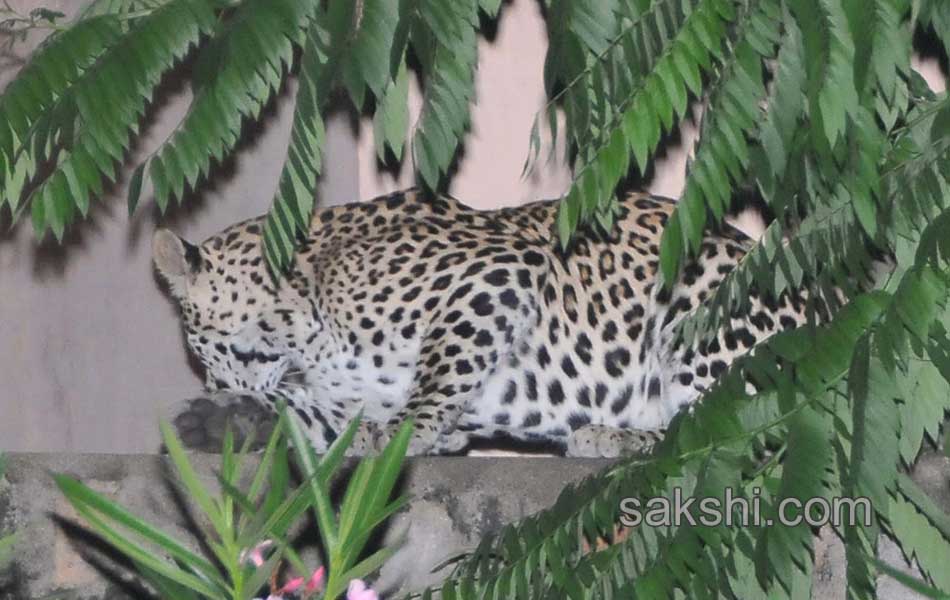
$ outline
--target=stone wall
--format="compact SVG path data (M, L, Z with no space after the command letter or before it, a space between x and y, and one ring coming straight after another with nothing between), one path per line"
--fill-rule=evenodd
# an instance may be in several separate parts
M0 574L0 600L39 599L59 591L68 600L115 600L145 597L99 547L82 543L89 540L75 514L54 487L49 473L68 473L126 506L136 514L173 531L181 539L188 539L190 527L166 478L170 464L163 457L139 455L85 455L24 454L11 456L6 482L0 482L0 530L14 525L22 532L13 567ZM383 591L414 590L439 580L441 575L430 571L444 559L473 548L484 534L551 505L565 483L578 481L605 466L605 461L555 458L422 458L409 460L401 490L413 498L407 508L390 520L384 540L396 540L406 533L407 543L382 572L376 588ZM844 600L845 584L844 548L827 530L816 544L813 598L820 600ZM911 475L941 507L950 508L950 461L943 455L925 454ZM890 600L909 600L917 597L888 576L879 581L879 598ZM214 485L218 456L202 454L193 456L198 469L207 484ZM908 572L912 572L894 544L883 539L880 554L883 560Z

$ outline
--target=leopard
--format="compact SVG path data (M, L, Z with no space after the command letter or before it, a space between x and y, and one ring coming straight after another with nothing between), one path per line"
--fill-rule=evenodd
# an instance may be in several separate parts
M353 419L361 418L353 453L380 452L405 422L412 421L408 455L461 453L475 441L503 439L555 447L569 457L611 457L648 452L660 440L674 415L690 408L738 358L775 333L800 326L807 318L804 300L792 290L773 298L753 293L745 310L730 314L719 331L687 345L677 333L679 321L711 300L720 283L748 253L753 240L729 224L709 228L672 283L664 283L659 265L661 236L677 202L639 191L618 196L613 228L581 227L566 247L557 241L558 199L479 211L450 196L413 188L361 202L315 209L306 231L300 234L291 267L279 278L268 269L262 238L269 225L265 216L240 222L195 245L163 228L153 236L153 263L178 306L187 347L203 366L208 393L254 399L268 412L284 403L301 422L317 452L325 451Z

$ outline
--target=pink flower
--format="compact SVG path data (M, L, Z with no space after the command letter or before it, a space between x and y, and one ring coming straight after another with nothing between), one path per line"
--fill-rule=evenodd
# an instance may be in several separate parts
M277 590L278 595L290 594L296 591L303 585L304 581L304 577L298 577L288 581L284 586Z
M279 589L268 596L267 600L284 600L284 596L302 590L307 595L322 589L325 570L322 566L312 573L308 579L297 577L288 581ZM270 540L265 540L252 548L241 552L238 559L241 564L250 564L259 569L265 562L264 552L275 544ZM375 594L371 596L365 596L365 600L378 600ZM359 596L360 600L364 600L364 596Z
M322 566L314 571L305 587L306 592L313 592L322 588L323 580L325 574L325 570Z
M346 600L379 600L379 597L376 592L366 586L366 585L361 579L353 579L349 584L347 592Z
M305 581L304 577L298 577L289 581L281 588L276 593L282 595L292 593L298 591L302 586L307 594L311 593L320 589L322 585L325 572L324 567L320 567L312 573L309 579Z
M239 562L242 564L251 564L256 567L261 567L265 561L263 552L274 544L271 540L265 540L249 550L243 550L239 556Z

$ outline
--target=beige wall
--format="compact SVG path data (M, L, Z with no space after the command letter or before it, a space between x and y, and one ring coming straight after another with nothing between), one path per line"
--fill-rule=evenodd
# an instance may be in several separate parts
M56 450L122 452L154 451L158 445L156 419L166 408L200 391L200 380L189 365L173 306L159 289L150 267L149 240L159 218L149 206L127 220L121 184L74 233L64 247L34 244L29 227L18 227L13 234L0 233L0 450ZM543 165L529 180L520 179L533 117L543 103L542 66L546 40L536 0L516 0L505 4L496 37L490 42L482 40L472 130L450 192L472 206L489 208L560 196L571 180L564 164ZM291 104L285 96L262 132L253 137L236 160L198 200L166 217L163 222L187 238L197 241L230 223L265 211L275 188L288 133ZM353 127L347 114L337 114L329 122L326 173L320 192L324 203L335 204L367 198L411 184L411 166L405 164L397 176L377 168L370 124L366 119ZM164 139L187 105L187 90L174 88L162 97L137 156L143 156ZM649 189L656 193L677 198L682 188L687 153L680 147L665 151ZM17 55L0 57L0 88L21 64L29 45L17 45ZM25 11L34 6L60 7L71 13L78 2L43 0L13 0L12 5ZM691 147L696 130L687 124L682 131L683 147ZM420 103L417 88L411 98L414 116ZM933 77L937 72L934 64L923 65Z
M37 247L27 220L11 234L0 232L0 450L124 452L155 451L159 445L157 420L167 407L199 392L202 383L188 362L174 307L159 289L150 265L150 239L159 217L150 203L129 220L126 209L123 185L96 206L90 219L76 227L62 248L51 242ZM281 99L265 130L250 139L245 149L205 193L183 209L173 211L161 221L188 239L199 240L236 221L266 212L275 187L288 137L292 104L290 95ZM329 123L326 173L321 194L338 202L358 197L355 144L346 115L338 115ZM182 85L163 94L136 157L143 157L165 138L188 106L188 91ZM0 88L6 84L30 47L17 44L16 55L0 60ZM55 5L51 0L16 0L11 4L18 9ZM59 1L65 12L72 12L77 2ZM0 220L4 232L8 223L4 215Z

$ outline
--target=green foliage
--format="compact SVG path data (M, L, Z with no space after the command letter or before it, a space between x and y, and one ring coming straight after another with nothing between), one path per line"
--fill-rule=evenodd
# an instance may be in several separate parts
M122 162L150 98L163 73L185 55L214 24L214 15L208 3L200 0L175 0L141 18L132 29L113 44L77 79L60 92L54 104L43 112L38 124L22 136L17 135L11 158L33 146L35 153L34 163L51 160L57 168L29 195L34 227L39 233L51 228L58 239L77 209L85 216L90 198L102 194L103 178L114 182L116 164Z
M707 205L716 221L720 221L731 204L732 185L744 183L750 161L750 149L747 140L762 118L756 109L765 99L766 90L763 80L763 61L775 58L782 12L781 3L765 1L759 4L760 13L750 13L759 18L748 18L742 23L733 53L728 63L722 66L720 76L710 96L708 115L703 121L703 131L678 209L669 221L662 242L662 270L667 282L675 278L684 244L688 250L697 250L707 223ZM786 33L789 43L787 54L794 54L797 31L791 27ZM782 112L784 118L794 120L796 112ZM788 83L794 85L794 78L789 76Z
M141 576L164 598L183 600L199 598L245 600L257 597L285 560L297 574L311 573L293 547L289 537L308 509L314 510L329 574L320 598L335 599L343 593L349 581L374 573L395 551L389 546L363 558L367 541L380 524L406 504L406 497L390 500L408 445L411 423L404 425L379 457L361 460L348 484L338 512L331 504L327 487L338 476L345 452L351 443L360 420L353 421L322 458L317 457L291 412L284 411L255 469L247 482L245 464L251 437L243 449L235 449L230 430L226 434L217 476L221 493L216 495L203 483L168 424L161 425L164 441L184 493L198 511L199 544L211 555L206 557L191 550L195 542L183 543L132 514L114 502L69 476L55 475L57 486L93 530L136 566ZM303 481L299 487L291 486L290 440ZM255 551L261 554L259 567L247 558ZM273 546L275 550L264 560L263 552Z
M58 28L0 99L0 117L10 125L0 128L0 203L17 213L29 207L38 236L50 229L58 238L116 178L116 164L124 162L159 81L195 46L200 46L191 73L194 98L187 114L167 141L134 169L128 188L128 209L133 212L147 189L162 211L213 176L215 167L232 155L247 123L257 121L293 71L298 75L294 124L284 170L265 229L265 256L275 274L289 268L301 232L307 230L314 205L325 140L323 113L336 88L345 90L356 109L375 108L374 127L379 157L402 159L408 123L409 51L418 61L425 99L412 143L412 157L423 183L433 190L441 186L469 123L469 106L473 100L479 12L496 16L500 2L367 0L352 2L229 0L98 0L85 9L72 24Z
M950 519L905 476L899 475L902 442L910 444L912 460L921 444L921 422L934 426L931 416L914 423L917 406L902 424L904 408L920 400L916 367L898 364L892 372L880 362L881 340L901 328L906 351L918 364L934 354L901 316L905 305L938 330L950 319L949 307L918 299L911 286L892 293L876 292L858 296L825 325L778 334L734 365L693 411L676 416L663 443L650 458L627 459L593 478L564 490L553 507L491 536L459 564L440 590L458 598L530 598L541 588L541 597L699 597L807 597L811 584L813 532L804 522L797 526L657 525L644 521L628 531L628 537L599 552L588 553L583 540L611 539L624 498L672 498L678 489L697 498L723 498L727 487L740 497L760 499L765 518L777 518L784 498L869 497L873 511L870 524L836 526L848 547L850 596L873 597L875 565L871 562L881 528L897 540L909 555L921 557L921 567L936 587L946 591L945 573L937 572L950 554ZM946 394L927 397L926 402L938 403L940 416L950 405ZM939 281L941 302L947 297L945 275ZM746 382L755 382L757 391L750 395Z
M0 207L5 204L17 211L26 184L34 176L37 166L50 152L48 146L56 137L50 113L58 103L66 103L59 98L93 66L96 61L119 37L119 28L116 18L107 15L88 19L57 35L51 36L37 52L18 78L9 84L0 100L0 152L2 193L0 197ZM80 205L82 200L74 199Z
M569 132L591 132L577 134L570 149L576 153L579 164L572 187L564 199L558 218L558 232L562 246L566 246L578 225L596 216L601 227L611 227L614 207L614 189L627 171L632 156L642 171L646 171L649 157L656 148L664 132L669 132L686 114L690 97L703 92L701 73L707 73L724 57L722 46L730 39L731 31L726 28L738 15L732 2L715 0L657 2L646 12L633 14L604 53L616 48L621 57L601 62L601 53L593 53L590 49L597 46L589 41L585 47L594 55L587 58L593 64L579 76L571 76L572 68L569 60L562 80L569 81L568 89L582 86L588 79L621 82L624 78L612 78L601 70L619 60L641 67L629 87L617 84L622 91L620 98L611 98L611 85L589 85L586 94L578 91L565 94L577 105L566 104L567 128ZM611 110L596 110L602 106L612 106Z
M324 594L326 598L337 598L345 589L350 580L364 577L380 568L394 552L394 548L382 548L362 561L358 560L371 536L378 526L390 516L405 506L408 498L404 496L389 501L399 475L413 429L411 420L404 423L378 457L364 458L351 476L340 507L338 517L334 515L326 483L342 461L343 453L352 441L359 419L353 422L341 438L337 440L322 460L318 459L297 423L288 419L290 438L294 445L300 467L311 493L311 500L318 524L323 547L326 551L329 574Z
M913 4L921 24L930 28L940 39L946 50L950 47L950 7L946 3L939 0L923 0Z
M235 8L231 18L216 27L213 40L203 48L196 69L201 75L188 114L170 139L147 163L156 201L163 210L172 196L182 199L186 186L193 188L201 177L208 174L212 161L220 161L232 152L239 138L243 119L257 119L265 104L279 89L286 71L293 59L294 45L302 42L314 9L312 3L293 1L250 0ZM224 56L232 56L236 59L222 62Z
M864 496L874 504L870 521L836 526L847 552L849 598L873 597L878 572L894 573L873 559L880 534L888 535L921 564L927 584L897 577L933 598L948 592L949 526L945 516L901 472L937 436L950 402L950 289L950 99L931 92L910 63L914 33L926 28L950 51L950 4L943 0L547 0L544 4L550 43L543 71L548 102L532 127L529 170L542 152L541 122L558 137L558 111L563 111L564 153L575 174L552 233L567 250L578 227L613 227L618 187L632 172L647 175L663 139L704 103L695 158L689 163L685 193L662 235L659 269L668 285L695 256L707 231L721 227L738 189L759 193L777 218L711 296L678 325L685 344L695 343L750 308L751 300L801 298L824 322L776 336L735 364L692 412L678 416L654 456L624 461L562 494L552 508L492 535L440 586L441 598L618 597L804 597L810 592L813 532L809 527L641 525L609 547L587 553L582 539L612 538L622 498L672 497L680 489L699 496L722 497L726 488L758 500L772 517L786 498ZM372 119L380 159L411 157L422 184L431 189L443 187L469 123L481 22L500 13L498 0L365 0L354 2L231 0L99 0L76 21L56 30L0 98L0 206L31 212L35 229L60 235L117 174L160 79L196 47L191 110L169 140L133 172L128 203L134 209L148 181L161 209L213 175L214 167L233 153L242 131L296 72L296 108L287 159L265 230L265 255L275 274L290 267L300 234L308 230L321 168L327 100L338 90ZM321 463L304 451L298 462L310 474L289 511L296 516L312 503L338 587L345 573L362 572L343 540L361 547L369 514L385 515L395 504L357 490L336 521L328 504ZM147 529L135 532L182 563L138 561L153 580L172 589L226 589L240 572L218 573ZM229 526L228 511L258 506L273 515L277 500L233 493L218 500L195 488L193 497L216 529ZM407 152L408 83L415 72L424 91L422 111ZM356 473L354 491L370 476L391 477L393 467L385 457ZM104 528L126 518L113 510L104 521L90 495L81 506ZM237 543L218 539L215 562L232 566ZM255 526L279 540L288 522ZM893 257L893 271L882 277L880 257Z
M427 74L424 83L424 101L413 144L413 159L424 183L432 188L437 187L443 174L447 172L469 122L469 106L474 96L474 75L477 53L478 6L475 0L420 0L410 18L409 39Z
M292 261L297 233L302 233L307 230L313 209L315 193L322 162L322 149L325 139L325 128L321 112L325 100L324 89L333 67L331 57L335 58L339 51L334 51L319 19L313 19L307 32L301 60L302 64L290 144L274 204L265 224L267 236L264 250L268 263L274 271L278 272Z

